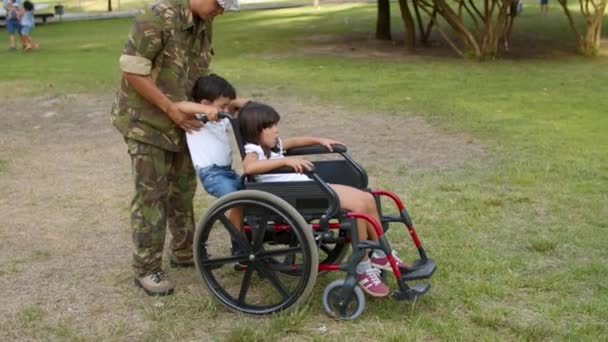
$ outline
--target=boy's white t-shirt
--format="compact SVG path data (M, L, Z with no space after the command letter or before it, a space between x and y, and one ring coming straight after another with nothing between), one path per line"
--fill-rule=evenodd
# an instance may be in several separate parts
M309 177L303 174L291 173L280 173L278 174L264 174L255 176L255 180L259 182L279 182L302 181L312 181ZM261 146L254 144L248 142L245 146L245 153L256 153L258 156L258 160L277 159L285 157L283 153L283 144L280 138L278 141L279 152L270 152L270 158L266 157L263 150Z
M214 165L221 166L227 166L231 165L232 159L232 149L230 139L227 132L228 126L230 124L229 119L225 118L219 121L210 121L205 124L197 131L192 131L186 134L187 143L193 163L195 168L198 169Z

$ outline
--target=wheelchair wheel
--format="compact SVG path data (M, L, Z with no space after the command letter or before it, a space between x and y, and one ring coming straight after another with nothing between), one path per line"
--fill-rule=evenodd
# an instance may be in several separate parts
M343 303L342 293L342 289L345 283L345 279L338 279L329 284L324 290L322 299L325 312L331 317L342 320L355 320L362 314L366 306L365 297L362 290L357 286L354 287L351 295Z
M214 202L197 227L194 239L194 253L196 267L210 293L229 309L233 311L256 315L269 314L293 308L308 298L316 281L318 269L318 252L312 233L303 217L290 205L279 197L262 191L245 190L226 195ZM228 219L227 213L236 208L244 211L244 227L240 230ZM235 254L232 249L233 243L238 248Z

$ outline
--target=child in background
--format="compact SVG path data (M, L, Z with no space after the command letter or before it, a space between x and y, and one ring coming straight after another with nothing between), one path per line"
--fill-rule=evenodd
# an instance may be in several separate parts
M16 50L15 41L15 33L20 34L21 29L20 26L19 13L21 5L20 0L3 0L3 6L6 12L6 20L5 22L9 37L9 50L12 51Z
M34 10L34 5L30 0L26 0L23 4L20 15L21 36L23 45L25 51L29 51L33 49L39 49L39 44L33 41L31 37L31 33L35 25L35 21L33 12Z

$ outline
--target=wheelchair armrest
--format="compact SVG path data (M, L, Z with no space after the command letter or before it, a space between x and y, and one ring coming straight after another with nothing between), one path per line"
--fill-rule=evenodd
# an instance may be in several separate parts
M286 151L285 155L289 156L302 155L324 154L327 153L343 153L347 152L346 146L341 144L333 144L332 147L333 151L329 151L325 146L321 145L316 145L297 147L291 148Z
M291 168L293 167L284 166L276 169L274 169L260 174L269 174L288 173L296 173L295 169ZM313 168L310 170L304 171L303 174L311 174L315 173L315 170L313 165ZM253 176L255 175L250 175Z

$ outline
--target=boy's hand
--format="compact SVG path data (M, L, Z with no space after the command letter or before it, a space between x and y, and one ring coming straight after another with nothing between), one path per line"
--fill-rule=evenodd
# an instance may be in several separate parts
M333 151L332 144L343 144L340 142L335 140L329 139L320 138L318 144L325 146L330 152Z
M251 99L245 98L236 98L230 102L228 109L230 113L234 113L247 104L250 100Z
M286 157L285 160L285 165L294 169L296 173L303 173L304 171L308 171L312 169L314 166L311 162L305 159L292 157Z

